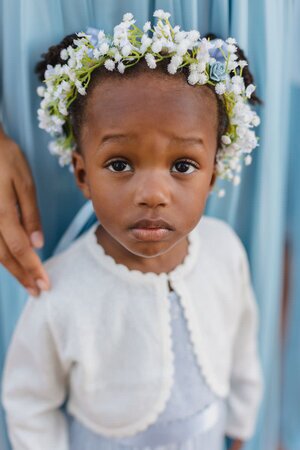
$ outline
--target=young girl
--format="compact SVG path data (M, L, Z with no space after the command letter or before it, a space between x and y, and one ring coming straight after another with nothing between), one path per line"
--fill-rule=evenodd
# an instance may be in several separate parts
M39 112L40 124L55 136L50 150L59 156L61 165L71 162L78 186L93 205L98 222L66 250L45 263L54 288L37 299L30 298L16 329L7 358L4 380L3 399L11 442L15 450L150 450L222 450L224 435L234 438L232 449L238 449L253 433L262 390L262 378L257 352L257 309L252 290L246 253L240 240L230 227L220 220L201 216L217 175L238 184L241 157L249 164L251 150L258 144L252 127L258 124L258 118L247 103L254 89L251 76L232 37L226 41L201 39L197 31L186 32L170 25L169 14L159 10L154 15L159 19L153 29L148 21L140 31L129 12L110 38L100 31L66 37L59 46L51 47L38 67L46 86L38 90L43 98Z

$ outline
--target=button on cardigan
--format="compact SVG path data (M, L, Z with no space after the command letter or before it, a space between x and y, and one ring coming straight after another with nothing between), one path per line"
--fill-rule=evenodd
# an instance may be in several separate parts
M54 289L42 294L39 299L30 298L18 323L8 354L4 375L3 403L6 410L10 435L15 449L46 450L68 450L67 423L59 408L67 396L67 410L88 428L107 437L127 437L146 429L164 409L171 392L174 372L168 294L168 282L180 297L196 358L207 384L216 395L227 398L228 408L225 433L244 439L252 435L262 391L262 377L257 351L258 312L251 285L247 257L241 241L229 226L217 219L203 217L189 236L188 254L183 263L167 274L142 273L115 262L97 242L95 232L96 224L64 252L50 259L46 264Z

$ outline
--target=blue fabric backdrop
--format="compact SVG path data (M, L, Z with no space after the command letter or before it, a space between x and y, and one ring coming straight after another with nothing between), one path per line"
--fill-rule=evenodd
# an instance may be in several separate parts
M254 438L246 446L247 450L275 450L279 439L280 403L280 359L279 330L282 281L282 259L285 229L287 166L288 154L288 140L291 124L288 119L289 105L289 87L284 71L290 62L286 53L286 38L295 2L279 0L173 0L150 1L146 0L37 0L0 0L0 93L3 121L7 133L19 143L31 165L38 190L39 202L46 239L46 246L40 254L44 258L50 256L63 233L84 202L83 198L76 188L72 175L66 170L60 170L56 161L46 150L47 136L37 127L36 116L38 101L35 91L37 80L33 73L33 67L42 52L65 35L74 31L85 30L87 26L100 27L109 32L112 26L121 20L122 14L129 11L133 12L139 24L145 22L156 8L162 8L171 12L174 21L187 29L196 27L202 34L212 32L224 38L234 35L249 58L250 66L258 86L258 95L264 100L264 106L258 111L262 118L260 130L260 147L255 153L253 166L245 168L241 185L233 189L227 188L227 196L221 200L212 196L207 206L207 214L224 218L235 228L245 244L250 258L254 285L261 313L260 350L266 384L264 397ZM4 355L16 321L24 304L26 296L24 291L4 269L0 267L0 371L3 364ZM91 216L88 207L72 226L73 238L90 224L85 221ZM282 432L287 443L291 432L296 434L296 420L292 427L287 420L282 420ZM296 410L291 388L286 390L286 416ZM2 416L0 426L0 449L9 450ZM295 384L293 360L295 356L290 351L287 366L287 375ZM290 340L297 340L296 319L291 324ZM299 444L287 448L295 450L299 448ZM296 218L292 230L296 230ZM300 215L298 207L298 224Z
M289 28L287 47L290 53L290 63L288 72L289 90L288 94L289 106L288 114L289 122L288 150L289 154L288 192L287 213L286 217L287 241L290 256L289 297L289 306L286 324L286 334L284 343L282 407L281 426L282 440L285 450L296 450L300 448L300 333L300 280L299 276L300 270L300 204L299 200L300 184L299 170L300 166L299 123L300 111L300 54L299 50L300 34L300 1L294 1L289 11L288 22Z

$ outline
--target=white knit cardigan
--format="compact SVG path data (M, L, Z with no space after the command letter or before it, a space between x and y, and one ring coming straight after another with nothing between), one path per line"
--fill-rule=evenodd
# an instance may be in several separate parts
M229 226L217 219L203 217L189 236L189 250L184 262L168 274L143 273L118 264L98 245L94 232L97 224L62 253L48 260L46 267L52 281L52 290L41 295L39 299L29 299L19 321L9 350L4 374L3 401L6 411L10 436L15 450L68 450L68 432L65 418L59 408L66 398L68 411L90 429L107 437L130 436L154 423L163 410L170 395L174 375L168 288L168 282L180 297L197 360L209 386L219 397L226 397L228 406L226 432L230 436L246 439L253 433L258 408L262 392L262 376L257 351L258 314L249 275L247 256L241 241Z

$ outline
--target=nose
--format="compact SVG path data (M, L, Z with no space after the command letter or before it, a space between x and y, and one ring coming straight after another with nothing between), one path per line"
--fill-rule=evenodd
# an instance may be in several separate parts
M150 171L140 176L136 181L136 185L134 199L134 204L137 206L145 206L151 208L155 208L159 206L163 206L164 207L169 205L171 199L170 184L170 180L167 180L167 176L159 171Z

